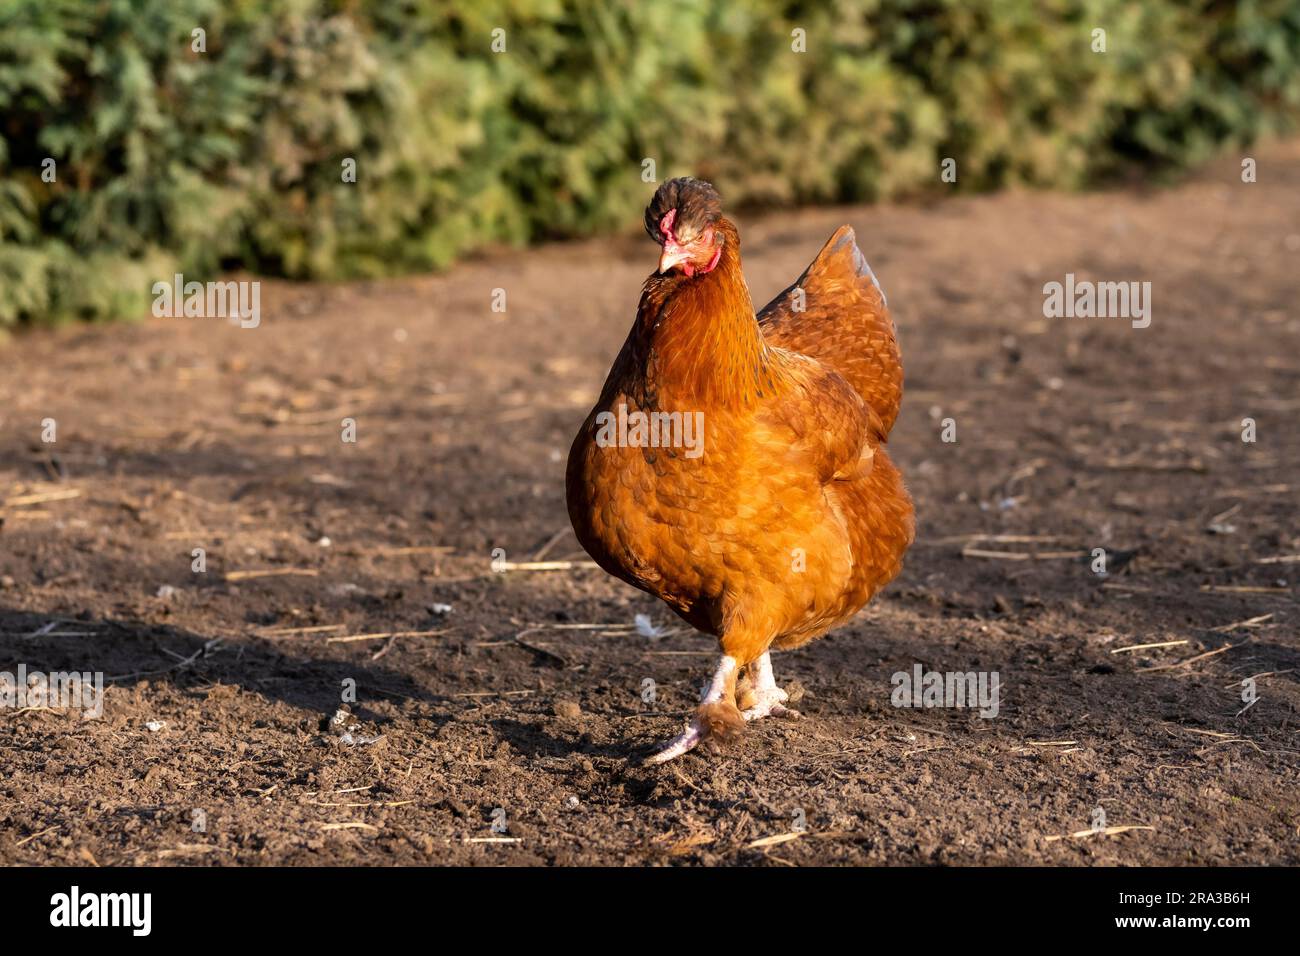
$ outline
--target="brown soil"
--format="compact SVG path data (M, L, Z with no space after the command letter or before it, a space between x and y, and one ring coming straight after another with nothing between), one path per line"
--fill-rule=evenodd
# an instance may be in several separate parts
M836 226L850 221L896 312L909 382L891 448L917 501L919 536L900 578L849 626L776 662L778 680L803 685L802 721L760 721L732 748L648 770L637 763L655 741L676 732L712 662L713 641L681 631L653 639L631 628L637 614L674 629L665 607L595 570L491 573L493 548L513 561L580 559L563 507L563 457L625 333L655 250L638 236L489 255L440 277L340 286L263 285L262 327L246 330L206 318L23 334L0 349L0 668L101 671L111 679L102 720L56 710L0 711L0 862L129 864L648 863L1246 864L1300 862L1300 666L1295 563L1265 560L1299 553L1297 465L1300 461L1300 143L1258 149L1259 183L1241 184L1237 156L1170 190L1065 196L1016 193L918 208L884 206L741 218L747 274L759 304L794 278ZM921 662L927 669L1000 672L1001 714L892 708L890 676ZM1152 282L1153 324L1141 330L1122 319L1044 319L1041 287L1065 277ZM350 744L324 726L349 678L358 686ZM1101 547L1112 554L1107 578L1074 556ZM1098 807L1122 834L1084 837ZM1242 715L1240 680L1254 674L1260 699ZM1025 561L963 554L963 547L1038 555ZM357 420L358 443L340 441L342 418ZM41 443L42 419L57 419L57 443ZM1258 442L1240 441L1244 417L1257 420ZM207 549L207 573L190 571L196 547ZM490 310L496 287L509 294L505 315ZM940 440L944 418L956 420L957 443ZM1173 646L1116 654L1124 646L1174 641ZM647 678L659 688L654 706L640 699ZM343 642L339 636L435 631ZM509 832L490 829L500 807ZM248 570L295 572L239 579Z

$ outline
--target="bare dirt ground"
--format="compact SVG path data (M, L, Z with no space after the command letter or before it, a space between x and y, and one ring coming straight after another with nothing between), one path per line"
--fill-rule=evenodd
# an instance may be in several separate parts
M747 274L759 305L794 278L838 224L851 222L896 312L909 383L891 448L918 503L918 539L901 577L848 627L776 662L778 680L803 685L802 722L761 721L734 748L647 770L637 763L655 741L676 732L712 662L713 641L684 631L658 602L591 569L491 572L493 548L512 561L581 559L563 507L563 456L625 334L656 251L642 235L489 255L439 277L330 287L264 283L261 327L243 330L218 319L170 319L22 334L0 348L0 669L102 671L109 680L101 719L58 710L0 710L0 862L30 864L630 864L1254 864L1300 863L1300 643L1296 605L1297 497L1300 450L1300 143L1259 148L1259 183L1242 184L1235 156L1170 189L1070 197L1016 193L922 207L871 207L740 218ZM891 675L919 664L938 671L998 671L1001 713L891 707ZM1065 277L1152 282L1153 320L1044 318L1042 285ZM349 738L325 727L348 680L358 687ZM1085 837L1098 807L1121 833ZM1111 573L1098 577L1083 556L1107 548ZM1255 676L1259 701L1243 713L1241 680ZM672 632L660 638L636 633L636 614ZM356 419L357 443L341 441L341 419ZM507 290L507 313L491 312L494 288ZM56 443L40 441L44 418L57 420ZM207 572L192 572L193 549L206 549ZM1245 417L1256 420L1257 442L1240 440ZM949 417L958 441L940 440Z

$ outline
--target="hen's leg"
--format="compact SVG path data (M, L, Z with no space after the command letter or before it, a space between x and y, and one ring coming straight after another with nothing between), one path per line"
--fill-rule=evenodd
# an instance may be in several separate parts
M735 658L724 654L711 681L702 694L700 706L681 734L669 741L663 748L648 759L648 763L659 764L683 755L699 744L706 736L713 735L726 736L726 729L714 714L735 710L735 687L739 668Z
M753 704L743 711L743 716L746 721L772 716L798 718L799 712L785 706L789 695L775 683L769 652L765 653L751 664L748 675L751 684L750 695Z

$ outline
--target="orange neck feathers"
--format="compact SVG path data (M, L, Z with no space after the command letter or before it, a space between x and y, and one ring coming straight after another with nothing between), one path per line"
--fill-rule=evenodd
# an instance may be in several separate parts
M685 405L742 407L756 401L771 385L769 371L770 358L755 316L752 300L741 269L738 234L733 224L724 217L716 225L723 242L715 269L689 277L677 272L649 277L645 284L633 336L644 361L644 379L652 402L663 408L670 404L679 410Z

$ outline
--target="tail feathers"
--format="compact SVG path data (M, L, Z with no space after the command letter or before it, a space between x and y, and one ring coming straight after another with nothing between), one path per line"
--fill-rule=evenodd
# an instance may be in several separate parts
M886 437L897 416L902 394L903 373L895 329L882 287L857 244L853 229L846 225L838 229L797 281L768 304L757 316L766 340L772 345L809 355L842 375L864 399L881 422L881 437Z
M804 278L815 279L821 277L831 277L838 273L850 272L855 277L869 280L880 298L882 307L888 307L887 297L875 274L857 244L854 230L846 224L838 229L805 273Z

